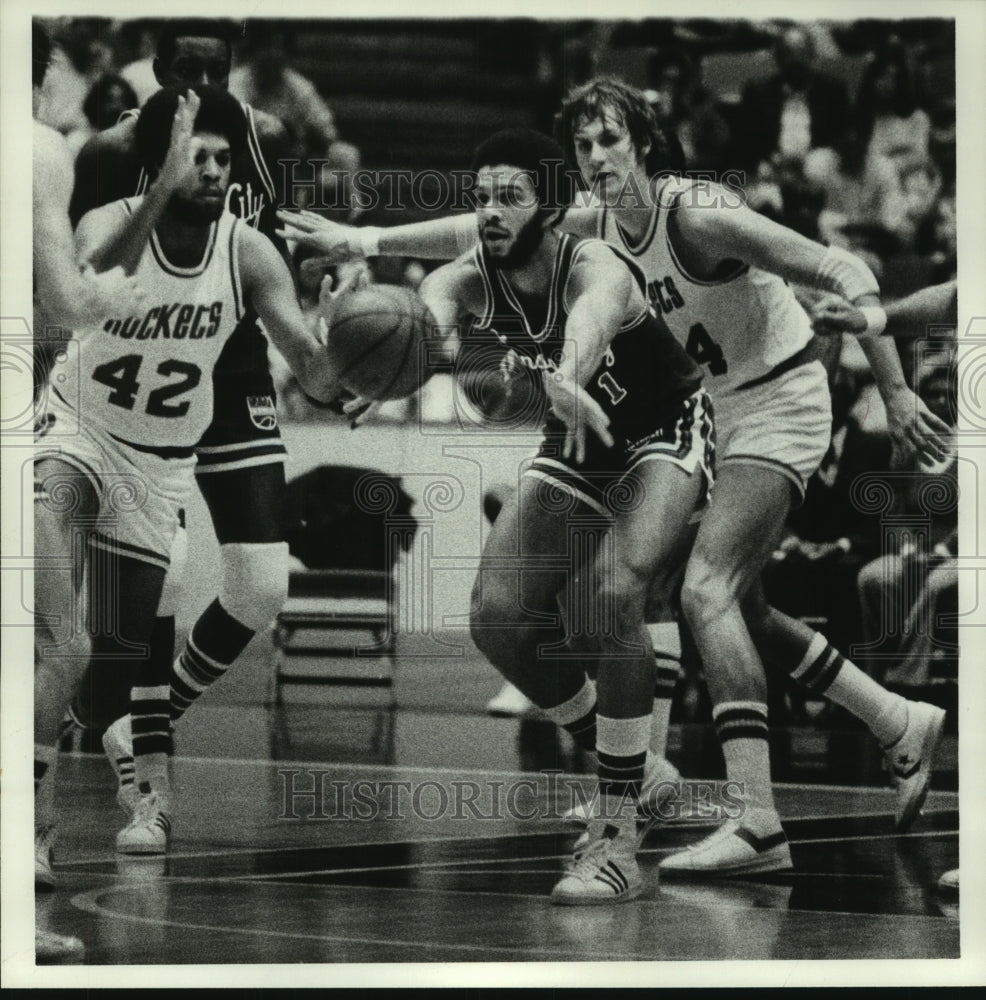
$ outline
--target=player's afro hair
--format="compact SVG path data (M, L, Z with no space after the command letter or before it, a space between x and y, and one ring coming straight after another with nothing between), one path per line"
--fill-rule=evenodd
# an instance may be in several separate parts
M135 145L142 167L154 176L159 171L167 155L174 118L178 105L179 92L170 88L164 88L153 95L140 111L135 131ZM212 85L193 88L202 100L194 125L195 131L225 136L229 142L233 160L239 155L246 143L247 123L245 114L239 102L223 89Z
M512 166L532 175L541 211L547 212L566 209L571 202L573 194L572 179L565 165L564 151L552 138L534 130L525 128L514 128L495 133L478 146L473 157L472 170L498 165Z

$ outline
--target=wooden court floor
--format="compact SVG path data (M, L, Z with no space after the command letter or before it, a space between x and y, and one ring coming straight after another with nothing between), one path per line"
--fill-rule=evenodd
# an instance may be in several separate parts
M773 734L777 801L792 848L794 873L686 883L657 877L660 857L707 833L715 819L703 803L649 831L640 860L646 887L640 899L614 906L569 908L550 905L548 897L579 830L561 817L578 789L592 791L584 760L546 722L488 718L479 710L340 708L327 704L203 704L190 711L180 735L174 776L179 790L172 849L166 858L123 858L112 849L121 822L107 761L97 754L61 754L59 781L61 824L57 854L57 890L36 898L41 924L82 939L86 951L75 967L180 969L222 967L370 963L464 963L559 963L666 962L957 959L961 953L958 899L937 889L939 874L958 865L957 745L949 734L939 750L933 787L923 814L906 835L893 833L891 796L866 733L800 729ZM669 754L696 789L721 775L713 734L705 726L674 726Z

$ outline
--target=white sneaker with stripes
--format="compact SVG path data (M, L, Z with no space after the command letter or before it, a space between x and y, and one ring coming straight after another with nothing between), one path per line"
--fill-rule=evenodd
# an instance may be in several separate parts
M169 796L160 790L140 794L129 825L119 832L116 839L116 850L124 854L166 854L171 832L171 806Z
M103 735L102 740L104 751L117 779L117 787L116 800L121 809L128 818L133 816L140 796L134 781L135 771L130 716L126 715L112 723Z
M777 818L777 831L760 837L736 820L728 820L713 833L697 843L662 860L658 869L660 874L687 877L717 877L790 870L793 866L788 842Z
M602 905L628 901L638 896L644 887L636 857L638 840L635 829L624 829L597 821L590 827L590 843L584 848L579 850L565 875L552 891L551 900L556 905Z

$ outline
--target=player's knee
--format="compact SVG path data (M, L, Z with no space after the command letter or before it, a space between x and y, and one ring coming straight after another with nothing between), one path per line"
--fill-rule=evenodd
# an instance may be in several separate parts
M647 597L647 578L638 572L633 567L619 566L602 573L597 583L598 607L602 610L610 608L618 635L643 623L645 606Z
M472 592L472 606L470 614L470 633L475 644L482 654L498 667L509 659L521 638L519 629L515 622L515 602L509 601L505 592L496 586L480 588L477 583Z
M187 559L188 540L187 531L183 526L179 526L174 534L169 554L169 564L161 596L159 602L158 617L176 617L181 600L184 572Z
M690 625L695 629L699 629L718 620L733 605L737 604L736 595L721 574L707 561L700 559L694 559L689 563L682 586L681 597L681 608Z
M266 628L284 606L288 594L289 556L287 543L258 544L232 543L221 547L222 568L219 599L224 609L240 623L255 631Z

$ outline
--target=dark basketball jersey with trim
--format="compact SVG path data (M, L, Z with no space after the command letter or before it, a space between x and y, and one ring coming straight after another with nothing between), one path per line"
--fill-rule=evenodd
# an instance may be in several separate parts
M681 403L701 387L702 371L647 306L642 306L640 315L625 323L610 345L603 360L584 387L610 417L610 431L623 445L645 438L680 410ZM467 336L495 339L527 368L548 372L556 370L564 348L569 307L568 284L571 271L588 246L603 241L580 239L568 234L560 234L543 322L533 324L501 271L487 265L481 244L472 253L486 290L486 307L482 316L476 317ZM646 283L641 271L614 248L603 244L623 259L646 296Z

